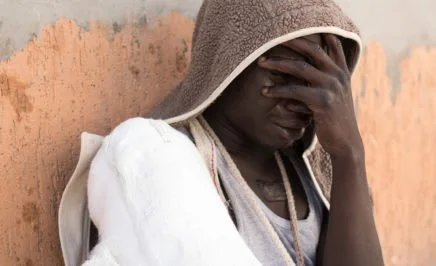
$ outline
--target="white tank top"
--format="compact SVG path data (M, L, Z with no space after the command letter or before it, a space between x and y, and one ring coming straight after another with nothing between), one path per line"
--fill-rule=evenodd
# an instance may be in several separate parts
M250 201L237 179L233 177L221 153L218 151L217 162L218 170L223 187L227 194L234 212L239 233L257 258L264 265L282 266L286 264L276 247L270 235L263 224L257 217ZM320 235L323 216L323 208L321 200L316 192L305 168L302 160L290 157L292 163L296 169L305 191L309 206L309 213L305 220L298 220L298 230L302 247L304 254L305 266L311 266L316 265L316 253ZM261 199L257 197L259 203L265 215L294 261L296 260L292 242L291 222L277 215L263 203Z

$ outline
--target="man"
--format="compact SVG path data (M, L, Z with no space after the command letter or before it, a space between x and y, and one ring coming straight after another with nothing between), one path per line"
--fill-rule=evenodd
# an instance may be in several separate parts
M262 0L226 1L210 0L203 3L198 17L193 39L192 61L188 77L146 117L165 120L180 132L156 121L136 118L121 124L99 145L90 150L99 150L94 159L89 175L88 199L90 215L99 232L99 245L88 263L97 261L98 255L118 253L128 261L148 265L212 265L231 255L236 265L352 265L383 265L383 260L374 222L364 162L365 153L355 117L350 84L351 74L357 62L361 44L354 25L335 4L328 0L300 1L284 0L272 1ZM193 153L180 131L198 148ZM206 228L208 224L213 232L196 233L195 228ZM118 219L123 226L118 228L110 222ZM205 193L213 185L218 193ZM67 189L63 201L69 203ZM204 176L211 182L203 184ZM220 197L224 204L218 204Z

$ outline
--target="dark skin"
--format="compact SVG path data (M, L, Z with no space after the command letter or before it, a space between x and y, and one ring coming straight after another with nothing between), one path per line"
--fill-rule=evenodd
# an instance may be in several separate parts
M239 76L225 92L204 114L206 118L231 155L250 187L262 198L255 185L255 180L280 180L281 176L273 155L276 150L296 146L306 132L313 128L323 148L331 155L333 172L330 206L330 211L325 213L317 257L317 265L383 265L383 259L374 220L365 167L365 154L355 115L350 83L351 77L339 38L329 34L309 36L293 40L271 49ZM295 200L298 220L307 216L308 206L304 191L292 165L286 164ZM286 202L266 203L278 215L289 218Z

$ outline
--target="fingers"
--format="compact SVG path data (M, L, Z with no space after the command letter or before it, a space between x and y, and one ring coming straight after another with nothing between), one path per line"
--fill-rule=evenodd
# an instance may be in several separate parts
M288 111L295 112L303 114L310 115L312 114L312 111L304 104L300 102L293 100L287 100L284 104L284 106Z
M287 47L303 55L310 60L313 65L317 68L325 72L335 76L339 78L339 80L347 79L349 75L349 71L341 41L338 37L332 34L323 34L322 36L325 42L326 46L324 49L321 44L311 41L305 38L298 38L282 44L282 45Z
M320 44L316 43L304 38L300 38L284 43L283 45L295 51L309 59L310 62L317 68L324 72L331 74L336 74L340 70L338 66L326 52Z
M324 34L324 39L327 45L329 53L329 55L332 59L341 69L349 71L344 52L342 44L339 38L336 36L332 34Z
M334 93L328 90L317 88L302 86L292 85L294 86L279 86L266 88L262 91L263 95L267 97L288 100L295 100L303 103L313 112L320 110L324 110L325 108L330 106L334 104L335 98Z
M277 71L305 80L311 84L318 87L322 87L321 85L329 81L333 77L319 70L313 66L304 61L296 60L288 60L280 58L261 58L259 61L259 65L263 68L270 70Z
M310 115L304 114L297 112L292 112L288 110L284 105L279 104L275 106L275 108L271 111L270 116L270 120L276 124L281 126L287 128L293 129L304 128L310 125L312 121L312 116Z

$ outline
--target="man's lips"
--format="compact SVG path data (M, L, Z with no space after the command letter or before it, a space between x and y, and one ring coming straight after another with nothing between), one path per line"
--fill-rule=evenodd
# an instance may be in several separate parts
M293 139L302 137L304 135L305 131L305 127L295 128L287 128L273 122L272 122L277 129L282 139L288 140L291 138Z
M311 124L312 120L311 116L306 115L302 115L296 114L297 115L291 117L285 118L271 118L271 121L276 125L289 130L299 130L307 127Z

